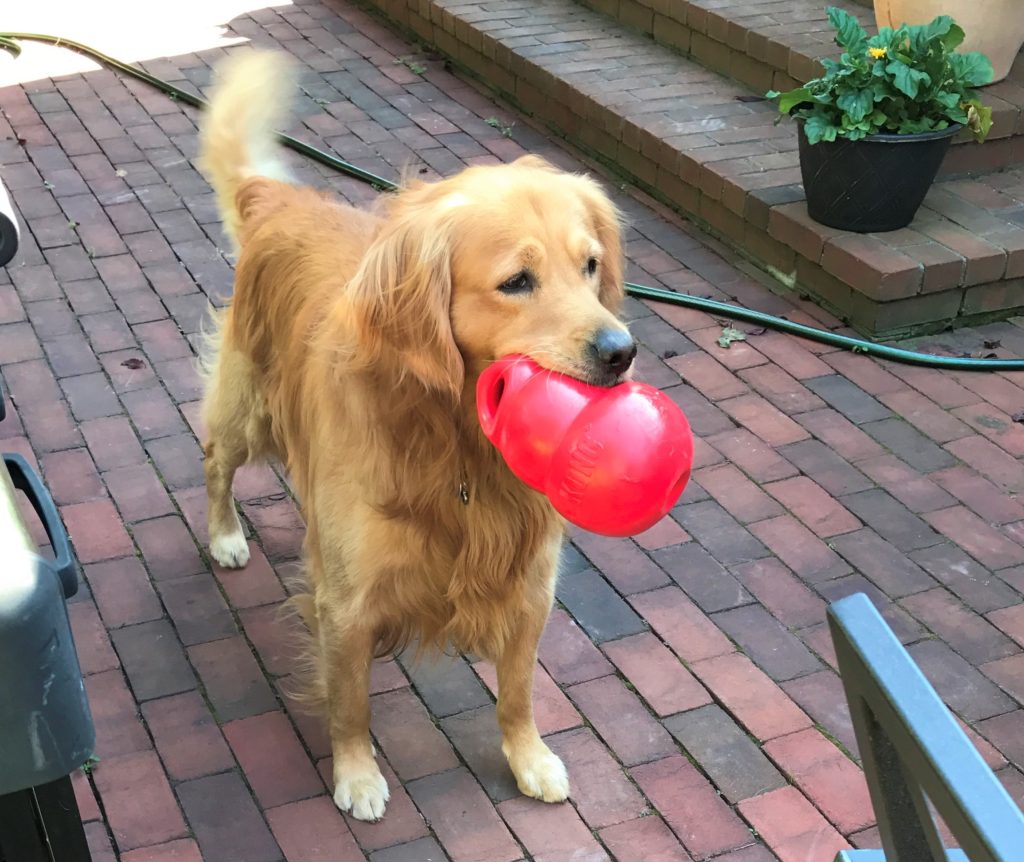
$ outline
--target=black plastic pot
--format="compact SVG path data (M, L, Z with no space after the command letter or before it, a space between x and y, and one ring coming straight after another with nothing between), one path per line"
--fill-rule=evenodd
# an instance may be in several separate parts
M893 231L906 226L912 221L936 175L953 137L962 127L955 125L940 131L909 135L877 134L858 141L838 139L834 142L808 143L802 123L798 123L800 165L809 214L812 219L827 226L860 233Z

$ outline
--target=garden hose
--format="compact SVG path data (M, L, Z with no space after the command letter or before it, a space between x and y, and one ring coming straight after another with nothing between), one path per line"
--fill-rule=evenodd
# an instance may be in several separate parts
M687 294L626 282L627 294L636 298L685 307L787 333L820 343L895 362L934 368L967 371L1024 371L1024 359L987 359L929 354L881 344L805 325L780 317L734 305ZM200 109L207 107L204 100L142 70L75 41L49 35L30 33L0 33L0 50L6 50L16 57L21 51L18 40L33 41L73 50L105 66L112 68L155 87L172 98ZM324 165L368 183L383 191L394 191L398 186L393 182L288 135L279 134L280 141L293 150Z

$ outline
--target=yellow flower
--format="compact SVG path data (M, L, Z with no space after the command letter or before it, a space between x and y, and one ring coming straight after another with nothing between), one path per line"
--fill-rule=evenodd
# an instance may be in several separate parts
M886 56L888 50L884 47L870 47L869 50L869 54L875 59L879 59Z

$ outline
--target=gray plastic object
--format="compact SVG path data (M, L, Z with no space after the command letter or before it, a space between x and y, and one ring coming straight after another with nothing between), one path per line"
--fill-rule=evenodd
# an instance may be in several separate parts
M37 475L20 455L4 454L0 477L0 796L47 783L68 775L92 756L95 744L95 733L66 607L66 599L77 591L77 572L68 539L53 501ZM42 520L56 555L54 561L40 558L26 532L15 505L14 488L24 491Z
M0 182L0 266L6 266L14 256L19 244L19 231L18 222L15 216L12 202L1 180Z

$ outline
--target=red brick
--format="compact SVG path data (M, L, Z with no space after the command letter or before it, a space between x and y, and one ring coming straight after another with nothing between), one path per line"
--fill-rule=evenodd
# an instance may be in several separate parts
M1014 498L998 489L995 485L964 466L959 465L936 473L931 474L931 478L990 524L1004 524L1024 518L1024 507Z
M755 736L764 741L811 726L810 719L780 688L745 656L738 652L696 663L692 666L695 674L742 724Z
M969 435L971 430L963 423L933 401L918 392L910 389L879 394L879 400L905 420L932 439L941 444Z
M234 760L214 719L200 695L194 691L150 701L143 705L143 713L169 775L176 781L188 780L228 769L234 765Z
M982 436L975 435L948 443L945 448L959 459L985 476L998 486L1012 493L1024 493L1024 465Z
M780 517L752 525L750 530L787 565L806 581L813 584L838 577L850 571L849 567L825 544L790 515Z
M413 692L407 688L376 695L371 700L373 713L372 730L385 754L403 781L407 781L458 766L458 760L448 741L437 729L423 705Z
M111 845L106 825L98 820L85 825L85 834L91 862L117 862L117 858Z
M644 591L667 585L671 580L631 540L597 535L580 531L574 541L579 549L612 583L620 592L627 594Z
M851 352L838 351L827 356L824 361L842 375L868 393L876 397L909 391L907 385L884 369L876 359Z
M687 663L732 652L734 648L731 643L704 613L676 587L667 587L663 589L631 597L630 602L637 611L669 646Z
M805 677L784 683L783 688L814 720L817 725L821 727L850 751L855 752L857 747L855 737L842 683L839 677L829 669Z
M535 719L541 736L579 726L582 722L578 713L550 676L541 667L535 669L533 683L533 702ZM496 698L498 697L497 673L494 665L486 662L476 662L473 668Z
M692 856L699 860L750 842L750 834L747 828L711 785L686 758L680 755L673 755L662 760L633 768L631 773L638 784Z
M773 365L765 365L743 371L741 375L748 384L785 414L790 415L826 407L824 402L780 367Z
M618 862L691 862L691 858L670 830L660 818L651 816L628 821L602 830L599 836Z
M202 679L208 697L220 723L272 710L277 707L276 699L246 642L240 635L190 647L188 653L191 662Z
M244 569L225 569L214 562L213 572L226 594L231 605L238 609L242 609L279 602L286 596L281 582L259 546L249 541L250 560Z
M702 706L712 701L709 694L676 657L655 637L648 632L603 644L604 651L659 716L665 716Z
M154 387L149 389L128 392L121 396L121 400L138 430L141 439L149 440L183 432L186 426L180 415L162 387Z
M121 856L121 862L203 862L198 846L193 839L179 839L167 843L132 851Z
M138 708L120 670L111 670L86 677L85 684L96 732L96 753L101 759L149 750L152 746L140 719Z
M808 797L821 812L845 835L873 825L875 819L867 786L862 771L816 729L806 730L773 740L765 746L765 751Z
M1017 654L981 665L980 669L1020 704L1024 704L1024 653Z
M243 510L259 536L268 559L274 563L286 560L296 559L300 557L305 534L305 528L295 503L290 498L268 505L262 504L242 503Z
M464 767L413 781L408 787L409 793L432 826L435 833L454 862L511 862L522 857L521 851L489 801Z
M731 464L723 464L699 470L692 477L739 522L745 524L782 514L781 507Z
M713 401L735 397L747 393L748 387L743 381L709 355L700 350L669 358L666 363L677 371L685 382L692 386Z
M285 715L279 712L271 712L225 724L223 731L259 803L264 809L314 796L323 791L324 787Z
M842 415L834 410L828 408L800 415L797 419L801 425L845 459L854 462L865 458L886 454L881 446Z
M1011 416L991 405L983 403L954 410L952 414L961 419L974 430L987 438L1011 455L1018 458L1024 455L1024 429L1020 424L1013 422Z
M126 557L119 559L85 566L84 574L104 623L109 629L160 618L164 614L159 601L139 560L135 557Z
M123 851L160 843L186 836L187 830L172 791L155 752L142 752L106 759L95 768L93 774L107 820L119 849Z
M1024 563L1024 548L1006 538L964 507L958 506L924 515L929 523L986 566L994 570Z
M321 796L285 805L265 811L269 825L288 862L356 862L365 858L359 849L342 816L329 797Z
M87 775L83 770L77 769L71 773L72 785L81 820L84 824L90 821L100 820L102 816L93 790Z
M665 516L656 524L644 532L633 537L634 541L643 548L648 551L658 550L691 541L690 535L670 516Z
M154 581L168 580L205 572L206 567L182 519L177 514L136 524L132 529L149 572Z
M82 423L80 427L87 444L99 470L104 471L119 467L142 464L146 459L146 455L134 433L128 420L123 417L106 417Z
M540 642L539 657L542 664L555 681L561 685L568 685L606 675L612 672L612 666L569 615L559 608L555 608L550 616Z
M741 802L739 806L741 813L754 827L782 862L806 862L811 858L832 859L841 849L848 849L850 845L822 816L795 787L787 787Z
M554 753L560 757L569 769L572 801L586 823L594 830L642 815L647 809L647 803L630 781L620 765L614 759L606 746L597 739L590 728L579 728L551 736L546 740Z
M74 545L78 561L84 564L131 555L134 551L134 547L112 503L104 499L61 507L61 516Z
M568 689L568 694L619 759L628 766L657 759L675 751L675 745L668 733L646 710L638 698L615 677L610 676L576 685Z
M731 569L741 582L771 614L787 627L798 628L819 623L825 619L825 603L796 578L780 561L774 558L766 558L737 566Z
M705 441L722 454L733 464L741 469L756 482L766 482L785 478L796 475L799 471L761 440L745 429L737 429L709 436Z
M858 468L880 485L913 512L922 513L954 505L955 501L950 495L929 478L924 476L894 455L879 456L858 462Z
M902 599L901 605L971 663L977 664L1005 657L1017 651L1015 646L980 615L964 607L957 599L944 589L939 588Z
M498 810L510 828L536 862L549 862L569 858L584 858L596 862L609 858L595 840L588 828L571 805L551 805L532 799L518 797L499 804Z
M758 395L747 395L722 402L719 406L739 424L745 427L771 446L780 446L795 442L809 436L806 430Z
M827 375L832 369L807 348L811 343L784 333L768 331L752 339L758 350L776 364L794 377L800 380Z
M196 779L179 784L176 789L193 832L202 852L204 860L245 860L249 862L280 862L280 851L252 798L238 773L233 771Z
M856 530L861 526L859 521L847 510L811 479L801 476L766 485L766 490L810 528L821 538L825 538Z
M1012 638L1020 645L1024 647L1024 604L993 611L987 614L988 620Z
M47 486L55 502L59 505L81 503L104 496L102 483L88 452L84 449L75 449L43 455L40 463Z
M114 469L104 474L103 478L111 495L127 523L132 523L168 515L174 512L174 507L162 483L151 465L141 464Z
M68 605L68 614L82 672L86 675L119 668L120 664L111 644L106 630L97 612L96 607L91 601L79 601Z

